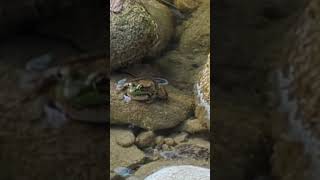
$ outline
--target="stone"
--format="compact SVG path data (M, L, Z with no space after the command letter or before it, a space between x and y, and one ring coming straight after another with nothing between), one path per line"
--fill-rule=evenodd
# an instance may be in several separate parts
M120 133L120 135L122 130L111 128L110 129L110 177L115 175L115 174L114 170L119 167L135 168L137 165L143 161L145 156L143 152L134 145L132 145L129 147L123 147L119 145L118 144L116 138L119 133Z
M165 138L164 141L165 144L169 146L174 146L176 144L173 138Z
M174 0L174 3L175 5L180 11L185 12L190 12L196 8L197 8L199 4L198 4L197 0Z
M205 123L208 127L210 130L210 55L209 53L207 61L199 75L199 78L196 84L196 93L195 91L196 97L196 105L195 116L201 121Z
M188 136L189 134L185 132L181 132L181 133L174 135L173 138L176 143L181 143L187 141Z
M162 144L161 148L163 149L161 150L167 151L165 150L170 150L169 146L166 144Z
M123 147L128 147L134 144L135 140L135 136L134 135L131 131L122 129L118 129L115 134L116 138L116 140L117 144Z
M120 10L116 13L111 12L110 17L110 61L111 69L114 70L118 68L127 66L141 61L142 58L148 56L152 56L158 53L165 48L170 39L173 32L173 22L171 13L167 7L155 0L147 1L126 0L122 5Z
M206 132L208 130L206 125L197 119L189 119L185 121L184 121L182 125L180 126L180 130L192 134L203 132Z
M162 136L157 136L155 139L155 143L158 145L160 145L164 144L164 137Z
M170 85L165 86L168 93L168 100L166 101L155 100L154 102L150 103L139 102L131 100L128 104L118 97L122 95L119 94L116 89L117 83L116 79L123 79L122 77L118 77L114 75L115 76L111 76L110 85L110 105L111 103L110 112L110 123L118 125L131 124L138 127L149 130L155 130L171 128L175 127L190 116L193 110L193 100L192 96Z
M172 166L163 168L156 172L145 178L145 180L160 180L164 179L169 180L210 180L210 169L195 166L187 165L182 165L180 166Z
M134 176L140 177L140 179L143 179L155 172L165 167L183 165L189 165L198 166L206 168L210 168L210 163L207 161L191 159L185 160L175 160L169 159L171 160L164 160L164 159L162 160L151 162L140 167L134 174Z
M138 135L136 139L136 144L140 147L148 147L153 146L155 137L155 135L153 131L145 131L147 132L143 132Z

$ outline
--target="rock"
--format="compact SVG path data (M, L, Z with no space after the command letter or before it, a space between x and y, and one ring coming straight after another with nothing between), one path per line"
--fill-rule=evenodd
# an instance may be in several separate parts
M164 179L169 180L210 180L210 169L199 167L187 165L182 165L180 166L172 166L163 168L149 176L144 179L147 180L160 180Z
M182 132L173 136L174 141L179 144L180 143L187 141L188 136L189 134L185 132Z
M157 130L161 129L172 128L176 126L183 121L187 119L191 115L193 107L193 100L191 96L186 94L182 91L175 88L169 84L165 87L168 93L168 101L161 101L155 100L155 102L149 104L132 100L128 103L124 102L119 95L116 90L116 76L111 76L110 85L110 96L111 94L110 102L111 106L110 109L111 111L110 116L111 124L131 124L145 129L152 130Z
M157 26L158 39L156 45L151 48L148 54L149 57L153 57L157 56L161 53L163 49L165 49L168 43L169 43L174 32L174 24L172 12L168 9L169 8L156 0L149 0L147 1L142 1L145 8L146 8L153 18Z
M210 150L210 141L208 140L202 139L204 138L195 137L191 137L188 139L188 143L198 146L206 148Z
M119 133L120 135L122 130L111 128L110 129L110 173L110 177L114 176L115 174L114 170L119 167L135 168L138 164L144 160L144 153L140 150L134 145L127 147L126 148L119 145L118 144L116 138Z
M164 141L165 144L169 146L174 146L176 144L173 138L165 138Z
M144 56L152 56L158 53L165 48L171 37L173 25L171 14L168 8L155 0L145 1L125 0L121 11L117 13L111 13L110 34L110 54L111 52L110 64L112 70L139 62Z
M114 172L118 175L122 177L126 177L130 176L133 172L131 169L124 167L118 167L114 169Z
M205 147L196 145L191 143L182 143L184 144L180 144L175 147L175 151L181 159L182 158L187 158L200 159L209 160L210 158L210 149Z
M148 147L153 146L155 137L155 135L153 131L145 131L147 132L143 132L138 135L136 139L136 144L140 147Z
M199 75L199 79L196 85L196 105L195 116L202 122L206 123L206 124L210 130L210 53L208 56L208 59L203 69L200 73Z
M210 163L207 161L200 160L196 160L192 159L193 160L161 160L149 163L142 166L134 173L134 176L140 177L140 179L143 179L149 175L161 169L162 168L170 166L187 165L191 165L203 167L208 168L210 168Z
M184 122L183 123L180 127L180 130L183 131L187 132L191 134L200 133L198 132L203 132L207 131L207 127L204 123L197 119L189 119Z
M182 27L183 25L183 31L181 32L181 36L179 46L179 50L185 51L186 53L191 52L195 49L195 46L199 51L200 52L204 52L208 53L210 50L210 1L208 0L200 0L203 2L199 3L199 7L193 12L192 11L192 16L188 21L184 21ZM176 0L181 2L186 1L193 1L191 0Z
M138 177L134 176L131 176L126 179L127 180L142 180Z
M167 151L165 150L170 150L169 146L166 144L162 144L161 148L163 149L161 150Z
M155 143L158 145L160 145L164 144L164 137L162 136L157 136L155 139Z
M123 147L128 147L135 143L135 138L134 134L130 131L128 130L120 129L118 130L117 130L115 134L116 138L116 140L117 144L118 144Z
M198 3L196 0L174 0L174 3L175 5L180 11L185 12L190 12L196 8L197 8L199 4Z

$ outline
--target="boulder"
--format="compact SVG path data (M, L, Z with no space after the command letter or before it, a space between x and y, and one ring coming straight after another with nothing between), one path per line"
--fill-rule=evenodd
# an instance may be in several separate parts
M151 103L146 103L132 100L129 102L125 102L119 93L117 92L116 87L117 82L116 79L123 79L112 75L110 82L110 123L119 125L124 124L130 124L144 129L153 130L157 130L161 129L172 128L176 126L186 119L192 114L193 108L193 100L192 96L186 94L182 91L174 87L169 84L166 89L168 93L168 101L156 100Z
M170 38L173 31L173 23L171 14L168 8L155 0L145 1L125 0L121 11L116 13L111 12L110 23L110 64L112 70L132 64L140 62L144 57L156 55L164 49Z

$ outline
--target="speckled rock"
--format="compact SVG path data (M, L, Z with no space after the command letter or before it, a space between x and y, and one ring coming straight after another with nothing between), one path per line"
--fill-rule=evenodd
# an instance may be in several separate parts
M131 124L145 129L152 130L171 128L176 126L188 118L191 114L193 110L193 98L182 91L175 88L169 85L167 87L168 97L168 101L162 101L154 100L156 101L150 104L136 101L133 100L127 103L122 99L121 95L116 90L116 79L123 79L118 77L112 76L110 82L110 94L111 96L110 101L111 105L110 112L110 120L111 124Z
M320 73L320 66L319 61L320 55L319 51L320 47L319 31L320 23L319 13L320 7L319 1L315 0L310 0L306 5L304 11L301 12L300 16L293 27L288 34L285 44L285 51L280 58L282 66L277 73L279 92L280 107L281 111L286 112L289 124L285 127L295 140L303 143L305 153L311 156L312 165L308 168L312 177L301 179L319 179L320 173L320 125L319 121L320 117L319 109L320 103L320 83L319 79ZM290 170L295 172L296 168ZM284 180L286 175L284 174Z
M209 53L207 63L205 64L203 69L200 73L199 75L199 79L196 85L196 106L195 115L200 122L204 122L206 123L208 128L210 129L210 55Z
M118 13L111 13L110 34L110 50L111 56L110 62L112 70L132 64L141 61L143 57L156 55L165 47L171 37L173 30L173 24L171 14L168 8L155 0L146 1L126 0L123 5L122 11Z
M123 129L117 129L117 131L115 131L115 135L114 133L116 140L117 144L123 147L128 147L134 144L135 140L135 136L134 135L131 131Z

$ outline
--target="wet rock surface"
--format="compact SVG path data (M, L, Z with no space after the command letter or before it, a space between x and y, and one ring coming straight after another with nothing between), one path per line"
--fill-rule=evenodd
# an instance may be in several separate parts
M131 124L145 129L154 130L170 128L174 127L189 117L192 111L193 105L193 101L192 96L186 94L182 91L175 88L170 85L166 87L168 94L168 101L157 101L149 104L147 103L132 100L128 103L124 101L122 96L117 92L116 87L117 80L123 79L121 78L111 77L110 84L110 93L111 111L110 115L111 119L111 124Z
M194 92L194 87L196 76L200 69L196 69L204 64L207 59L210 41L209 38L209 0L202 0L190 5L191 1L179 2L180 3L188 3L179 5L181 9L185 8L186 12L179 12L192 17L188 20L184 21L176 26L178 30L174 32L173 39L168 39L172 31L171 27L167 24L169 16L165 13L161 19L154 18L157 24L161 24L160 29L160 40L164 40L159 45L154 47L143 61L119 70L112 72L110 77L111 101L111 129L120 125L128 129L132 129L136 137L135 145L145 155L145 159L136 167L132 168L132 174L127 179L142 179L162 168L167 166L182 165L193 165L203 167L209 167L209 155L210 151L208 135L208 129L200 126L198 122L191 134L180 126L189 119L194 119L194 107L195 103ZM116 89L117 82L125 78L130 79L136 77L147 77L160 77L166 79L169 83L164 86L168 94L167 100L161 99L155 99L151 103L141 102L129 98L125 99L123 93L119 93ZM161 6L155 8L151 1L146 1L144 5L146 9L152 8L157 9L149 12L154 17L161 16ZM170 40L170 43L161 54L160 50L164 48L163 44ZM196 29L196 26L201 29L192 32L189 28ZM178 23L183 19L176 19ZM195 7L192 5L199 5L199 8ZM181 18L175 14L175 18ZM177 41L181 36L181 42ZM160 54L160 56L152 56L152 55ZM194 16L190 15L195 12ZM117 179L114 175L112 178Z

